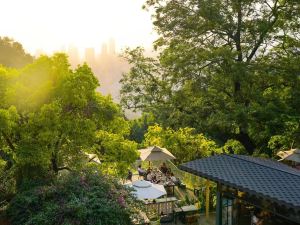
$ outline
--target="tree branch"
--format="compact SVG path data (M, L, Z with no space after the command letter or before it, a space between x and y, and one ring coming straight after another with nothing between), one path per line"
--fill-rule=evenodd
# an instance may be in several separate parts
M237 60L241 62L243 59L242 49L241 44L241 32L242 20L242 16L241 1L239 0L238 3L238 7L237 5L238 11L238 16L237 31L235 35L234 36L234 40L236 45L236 49L238 53L238 58Z
M7 162L5 169L7 170L11 168L13 164L13 162L14 162L12 158L9 154L4 151L0 149L0 158L1 158L5 161Z
M270 22L268 27L262 32L257 42L252 50L250 54L247 58L247 62L249 62L253 58L256 53L258 49L261 45L263 43L264 39L270 30L271 30L278 19L278 11L277 2L278 2L277 0L274 4L274 8L272 10L273 13L271 14L270 19L273 15L274 17L273 21Z
M10 148L12 151L15 151L15 148L12 142L7 134L3 131L2 132L1 131L2 135Z
M65 166L57 168L58 171L65 170L72 171L68 166Z

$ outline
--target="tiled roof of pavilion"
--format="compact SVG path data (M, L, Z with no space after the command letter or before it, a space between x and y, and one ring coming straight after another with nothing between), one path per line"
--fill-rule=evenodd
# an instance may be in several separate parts
M222 184L252 194L259 196L285 206L300 210L300 171L290 167L282 163L273 160L241 155L232 155L222 154L189 162L181 165L180 169Z

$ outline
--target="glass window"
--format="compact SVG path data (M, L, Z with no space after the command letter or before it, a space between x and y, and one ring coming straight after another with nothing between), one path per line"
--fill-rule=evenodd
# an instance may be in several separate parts
M233 205L233 201L232 199L222 198L222 225L232 225L233 210L232 205Z

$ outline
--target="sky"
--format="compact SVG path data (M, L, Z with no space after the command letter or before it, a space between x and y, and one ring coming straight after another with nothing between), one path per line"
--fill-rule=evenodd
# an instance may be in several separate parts
M141 9L145 0L0 0L1 9L0 18L1 23L0 30L0 36L8 36L21 43L29 53L34 54L42 49L44 53L50 53L61 50L70 46L75 46L82 50L86 48L94 47L96 50L101 48L102 43L107 41L112 38L115 40L117 49L122 49L127 46L131 47L138 46L150 47L156 36L152 28L151 16L149 12Z

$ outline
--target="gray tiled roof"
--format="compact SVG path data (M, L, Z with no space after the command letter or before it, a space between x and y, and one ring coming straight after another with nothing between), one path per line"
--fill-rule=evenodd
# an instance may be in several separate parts
M285 165L279 162L268 159L256 158L248 156L238 155L230 155L222 154L189 162L181 165L180 169L225 185L259 196L296 209L300 211L300 171Z

